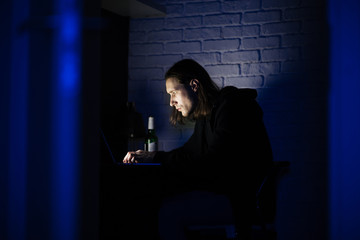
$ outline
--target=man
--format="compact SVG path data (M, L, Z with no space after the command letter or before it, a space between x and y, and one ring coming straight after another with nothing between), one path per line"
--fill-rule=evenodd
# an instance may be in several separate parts
M262 111L255 99L257 95L256 90L248 89L238 89L234 87L226 87L220 90L203 67L193 60L185 59L174 64L166 73L166 90L170 97L170 106L174 109L169 120L174 125L183 123L186 118L196 121L193 135L183 146L168 152L148 152L140 150L127 153L123 160L124 163L151 162L161 163L164 173L164 189L169 197L165 200L160 213L160 233L163 239L185 239L184 229L190 225L203 224L211 224L213 220L225 222L235 220L239 231L247 231L251 223L251 217L255 208L255 201L256 191L267 170L271 165L272 155L270 144L262 119Z

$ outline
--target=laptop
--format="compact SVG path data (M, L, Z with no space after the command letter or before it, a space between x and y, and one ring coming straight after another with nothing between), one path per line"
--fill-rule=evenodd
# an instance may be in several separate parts
M125 164L121 162L123 161L118 161L115 157L106 138L104 133L101 128L100 130L101 134L107 149L111 157L114 164L119 165L147 165L145 166L152 165L157 166L162 165L159 163L135 163Z

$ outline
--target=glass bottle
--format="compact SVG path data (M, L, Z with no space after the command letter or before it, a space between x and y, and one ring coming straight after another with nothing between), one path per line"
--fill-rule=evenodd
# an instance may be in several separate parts
M128 151L135 151L142 148L144 144L144 140L146 136L146 132L143 119L141 113L137 112L135 106L135 102L128 102L127 105L127 129L128 147Z
M154 121L154 117L150 116L148 119L148 131L147 135L145 139L145 151L153 152L158 150L158 138L155 131Z

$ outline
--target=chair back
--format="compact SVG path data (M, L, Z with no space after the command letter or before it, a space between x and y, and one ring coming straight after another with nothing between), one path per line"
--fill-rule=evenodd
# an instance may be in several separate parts
M266 224L271 224L275 222L277 195L277 187L279 179L288 169L291 163L287 161L274 161L272 166L264 178L257 192L256 197L257 212L258 216L255 219L254 225L259 224L259 225Z

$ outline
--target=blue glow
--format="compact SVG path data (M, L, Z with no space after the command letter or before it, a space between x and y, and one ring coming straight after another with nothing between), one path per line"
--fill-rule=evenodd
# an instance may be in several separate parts
M73 9L69 9L69 10L63 13L61 17L61 31L60 35L62 36L62 39L66 45L68 42L70 45L74 43L74 40L78 40L76 39L79 38L79 29L80 31L79 24L79 17L75 10Z
M360 239L360 233L358 230L360 226L359 215L360 217L360 208L359 204L360 198L360 142L359 138L360 134L360 80L360 64L358 57L360 54L360 14L360 2L351 0L331 0L329 3L329 13L331 48L331 58L330 71L331 83L329 108L329 137L330 135L329 148L330 165L329 174L329 218L329 231L330 239L334 240L349 239Z
M65 96L70 96L78 93L79 89L79 77L80 79L79 70L79 56L73 51L67 51L62 54L60 61L63 63L59 66L60 68L60 77L61 81L59 83L59 88L62 89L61 93L67 95Z
M78 1L57 0L57 8L60 12L58 22L57 37L54 45L55 67L54 77L55 83L53 94L53 105L54 109L53 116L53 176L52 213L53 211L52 228L52 239L61 239L74 240L78 238L79 228L78 224L80 211L78 202L80 197L79 182L80 171L79 170L79 165L81 154L80 134L81 130L79 121L81 112L80 104L81 82L81 21L80 10L77 6Z
M80 37L81 39L80 17L78 12L76 12L76 4L71 1L63 1L59 0L59 9L64 10L59 18L59 34L57 48L58 46L59 70L60 78L59 85L62 94L70 95L77 93L79 87L80 77L80 68L81 70L80 61Z

